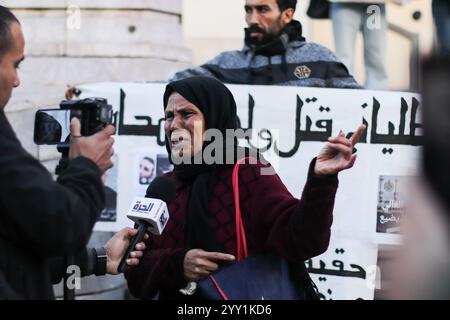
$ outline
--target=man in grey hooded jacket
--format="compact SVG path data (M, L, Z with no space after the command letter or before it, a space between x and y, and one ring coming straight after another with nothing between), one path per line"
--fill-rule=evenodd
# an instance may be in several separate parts
M246 21L248 26L245 30L245 44L242 50L224 52L201 66L176 73L171 81L198 75L203 75L213 77L225 83L236 84L273 85L343 88L362 88L349 73L347 69L330 50L315 43L306 42L302 34L302 28L301 23L293 19L297 0L245 0Z

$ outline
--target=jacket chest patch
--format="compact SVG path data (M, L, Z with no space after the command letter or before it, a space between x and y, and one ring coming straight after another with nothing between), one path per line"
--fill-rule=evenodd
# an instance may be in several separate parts
M294 74L297 78L302 79L306 79L310 77L311 73L311 69L309 68L305 65L300 65L302 66L297 66L294 71Z

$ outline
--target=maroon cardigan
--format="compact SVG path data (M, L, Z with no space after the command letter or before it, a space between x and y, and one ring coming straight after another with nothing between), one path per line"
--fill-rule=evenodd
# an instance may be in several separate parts
M246 234L249 255L264 253L275 254L294 262L303 261L325 252L329 243L335 194L338 186L337 175L325 177L317 177L313 171L315 160L313 160L309 168L308 177L301 200L294 198L286 188L278 175L260 175L261 165L241 165L239 171L239 185L242 216ZM131 294L139 299L152 299L156 293L160 291L160 299L181 299L185 297L178 290L185 287L187 283L183 274L183 262L185 254L189 249L186 240L186 221L190 191L192 186L169 175L176 183L176 199L169 207L170 218L161 237L151 235L146 244L147 248L138 266L128 270L125 274ZM226 167L220 171L210 195L209 204L211 215L211 224L226 252L236 256L235 210L232 185L232 167Z

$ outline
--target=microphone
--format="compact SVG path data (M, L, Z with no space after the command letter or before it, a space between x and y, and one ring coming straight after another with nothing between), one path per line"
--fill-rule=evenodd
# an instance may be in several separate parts
M165 176L155 177L147 189L145 197L135 197L127 213L127 217L135 222L138 226L138 232L131 240L126 252L122 258L118 267L118 272L121 273L125 271L126 265L126 261L129 257L129 255L134 249L137 243L142 241L147 230L148 231L156 235L161 235L165 226L166 226L169 216L167 205L171 203L175 198L175 184L173 180Z

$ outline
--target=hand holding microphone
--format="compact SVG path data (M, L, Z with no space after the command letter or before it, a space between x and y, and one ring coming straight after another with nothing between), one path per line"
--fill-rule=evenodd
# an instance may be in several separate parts
M138 230L133 228L127 227L114 234L114 236L103 246L106 256L106 273L115 275L119 273L118 270L118 266L121 260L129 245L131 239L136 235ZM145 242L139 242L130 254L130 258L126 259L128 267L132 267L139 264L139 260L142 256L145 249ZM145 234L144 240L148 240L148 234Z
M169 178L165 176L161 176L154 179L147 189L145 197L135 197L127 214L127 217L135 222L138 227L138 232L131 240L126 252L121 261L118 267L118 272L120 273L125 271L126 265L126 261L136 245L143 240L146 230L156 235L160 235L166 225L169 218L169 214L166 206L171 203L175 198L175 183Z

